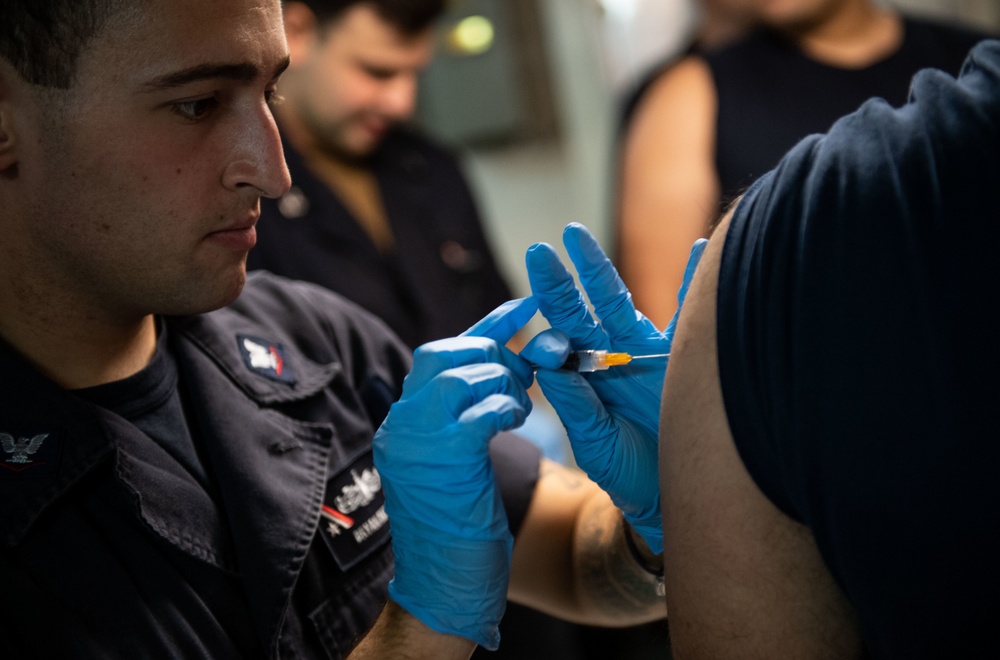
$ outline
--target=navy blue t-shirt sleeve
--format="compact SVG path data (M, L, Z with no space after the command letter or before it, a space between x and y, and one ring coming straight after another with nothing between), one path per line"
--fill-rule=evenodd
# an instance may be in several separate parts
M1000 657L1000 639L995 635L996 595L1000 590L1000 488L997 483L1000 455L996 419L1000 349L995 322L1000 269L996 267L1000 229L1000 41L977 45L958 82L941 72L923 71L913 81L911 103L897 111L876 100L835 124L827 136L805 139L747 194L734 215L724 246L719 277L717 310L719 373L726 412L737 450L759 489L784 513L808 526L827 568L853 606L870 656L885 659Z
M734 215L723 252L718 289L718 342L720 377L727 415L738 451L759 488L786 514L819 530L838 508L861 506L867 487L892 480L935 477L907 472L907 464L934 465L953 458L938 439L997 431L989 413L997 368L994 313L997 285L996 252L1000 237L1000 41L987 41L974 48L958 82L940 71L923 71L914 78L910 103L897 111L877 99L835 124L826 136L811 136L795 147L774 170L749 190Z

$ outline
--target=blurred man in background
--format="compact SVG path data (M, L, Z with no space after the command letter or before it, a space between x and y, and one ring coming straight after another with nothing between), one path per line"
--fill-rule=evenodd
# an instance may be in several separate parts
M314 282L341 293L381 317L412 349L426 341L458 334L510 296L485 237L475 202L452 154L405 125L416 108L418 77L432 59L434 42L433 23L444 11L444 0L365 1L353 0L308 0L285 3L283 10L292 63L282 80L282 101L276 112L294 187L283 197L263 204L259 243L249 256L248 267Z

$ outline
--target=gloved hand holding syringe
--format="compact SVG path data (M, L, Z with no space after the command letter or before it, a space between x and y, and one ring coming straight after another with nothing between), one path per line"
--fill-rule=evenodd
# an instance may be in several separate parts
M527 250L526 261L532 293L551 328L533 337L519 355L534 367L535 379L564 424L578 465L611 496L634 531L641 535L653 553L662 552L662 522L659 493L658 458L659 411L667 362L677 318L662 331L635 309L626 286L593 236L581 225L571 224L564 232L564 245L594 308L592 312L573 278L551 246L538 243ZM693 249L679 297L681 303L705 244L700 240ZM650 360L624 369L619 366L641 359Z

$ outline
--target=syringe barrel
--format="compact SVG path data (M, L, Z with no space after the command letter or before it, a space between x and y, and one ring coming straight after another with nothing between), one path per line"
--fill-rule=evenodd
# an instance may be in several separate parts
M581 350L571 353L561 368L562 369L584 373L600 370L604 370L608 368L606 360L607 350Z

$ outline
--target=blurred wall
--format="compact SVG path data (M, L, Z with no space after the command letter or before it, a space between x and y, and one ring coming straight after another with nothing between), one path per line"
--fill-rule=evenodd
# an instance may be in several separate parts
M588 225L603 241L608 231L609 199L613 137L612 132L617 109L617 94L613 88L607 49L612 47L604 33L603 6L594 0L542 0L538 5L546 55L551 73L551 83L558 128L556 136L500 147L465 150L465 162L488 223L487 229L498 250L505 273L519 295L528 291L523 264L524 250L534 242L546 241L561 249L561 232L566 223L574 221Z
M899 8L917 13L962 21L989 29L995 29L1000 28L1000 0L893 0L889 3Z

